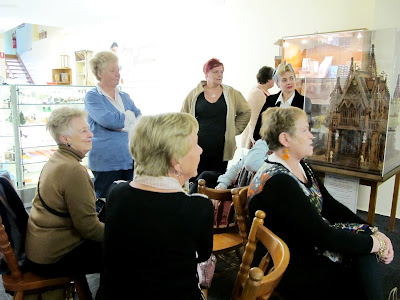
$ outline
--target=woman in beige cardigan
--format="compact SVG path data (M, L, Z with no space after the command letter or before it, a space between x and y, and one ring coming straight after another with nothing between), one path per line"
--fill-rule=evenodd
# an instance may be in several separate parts
M253 137L253 133L257 122L258 117L262 108L266 101L266 99L270 94L268 90L274 86L273 73L274 69L268 66L263 66L258 72L256 77L258 84L251 91L247 99L248 102L251 108L251 117L249 122L247 126L243 132L241 138L241 146L244 148L250 149L256 142Z
M228 161L233 158L236 148L235 136L241 134L247 125L251 114L251 109L247 102L240 92L229 86L222 84L224 68L223 64L218 60L214 58L208 61L203 67L203 71L207 81L202 81L189 93L184 102L181 111L192 114L197 120L199 124L199 144L203 150L198 168L198 175L204 171L214 171L221 174L225 173Z

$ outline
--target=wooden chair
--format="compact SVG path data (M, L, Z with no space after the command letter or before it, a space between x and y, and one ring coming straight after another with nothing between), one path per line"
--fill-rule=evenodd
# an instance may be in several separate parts
M258 210L252 224L248 238L248 242L246 246L239 272L237 276L232 295L232 300L244 300L269 299L275 288L280 281L289 263L290 257L289 249L283 241L263 225L265 216L264 211ZM261 261L259 267L254 267L250 269L256 247L258 240L267 248L268 252Z
M231 191L234 208L236 213L236 217L239 229L240 234L242 238L243 243L244 247L248 241L248 236L250 228L250 219L248 210L247 205L247 200L248 186L242 188L236 188Z
M206 195L214 202L215 210L214 226L213 245L213 253L224 260L224 256L219 255L229 252L235 251L240 263L242 258L242 254L240 250L243 246L241 237L239 233L235 212L233 205L231 191L230 189L222 189L220 190L206 187L206 183L204 179L200 179L198 183L198 193ZM222 218L226 218L227 222L223 225L219 225ZM225 212L225 216L223 211L227 204L229 205L229 210ZM233 268L234 265L230 264Z
M31 272L23 273L18 265L18 261L9 241L9 239L0 216L0 252L4 257L10 271L10 274L3 274L2 279L4 287L7 292L14 292L14 300L20 300L24 299L25 295L36 293L59 287L61 288L74 283L79 299L82 300L92 299L92 296L85 275L73 276L69 277L49 278L37 275Z

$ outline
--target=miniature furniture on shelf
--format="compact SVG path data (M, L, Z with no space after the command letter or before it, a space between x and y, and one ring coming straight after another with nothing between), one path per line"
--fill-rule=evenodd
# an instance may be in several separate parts
M204 179L200 179L198 183L198 193L206 195L214 202L215 209L213 243L213 252L217 257L222 259L232 266L232 270L237 266L225 260L223 254L233 251L235 251L237 257L240 263L241 262L242 254L240 250L243 247L241 235L239 234L232 200L231 189L215 189L206 187L206 182ZM220 222L223 218L226 222ZM227 206L230 209L227 211ZM225 206L225 212L223 211Z
M329 32L281 38L282 60L291 64L296 74L297 84L300 94L310 98L312 103L310 130L314 136L313 145L313 154L306 159L318 172L340 174L359 178L362 184L371 186L371 192L368 213L368 222L372 224L374 220L377 192L377 187L396 174L389 228L389 232L394 230L399 182L400 150L400 69L397 63L398 44L398 31L394 27L380 30L359 29L340 32Z
M360 184L370 186L371 188L368 211L367 222L372 225L374 224L375 211L376 207L378 186L385 182L394 175L395 177L395 181L392 202L391 211L389 221L388 231L393 233L395 224L399 189L400 177L400 166L397 167L389 172L383 176L375 175L367 173L359 172L328 166L320 165L315 162L310 162L313 168L322 179L325 173L330 173L343 175L352 177L356 177L360 179Z
M245 247L248 241L248 236L250 228L250 219L248 210L247 205L247 200L248 186L241 188L236 188L231 191L232 195L232 198L236 214L237 221L241 237L242 237L243 244Z
M36 293L39 291L46 291L57 287L61 288L67 286L72 282L74 283L79 299L83 300L92 299L92 296L85 275L52 278L39 276L31 272L22 273L13 249L10 244L9 239L0 216L0 251L6 262L11 273L2 275L2 279L4 287L7 292L14 292L14 300L21 300L31 292Z
M278 285L289 263L290 257L290 253L286 243L264 226L265 212L258 210L251 226L248 243L245 249L242 262L234 286L232 296L232 300L246 300L269 299L277 285ZM254 267L250 269L256 247L258 240L267 248L268 252L261 261L259 267Z
M71 85L72 83L72 72L70 68L59 68L57 69L52 69L52 80L58 84L56 85Z

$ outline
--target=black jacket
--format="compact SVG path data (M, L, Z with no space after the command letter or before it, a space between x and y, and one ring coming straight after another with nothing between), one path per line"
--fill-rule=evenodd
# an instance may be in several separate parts
M268 96L265 103L260 112L255 128L253 135L254 140L256 141L261 138L260 135L260 130L262 123L262 113L267 109L271 107L281 106L280 105L281 102L275 104L281 92L281 90L279 93L272 95ZM309 119L309 122L311 122L311 108L312 104L310 99L309 98L302 95L296 90L295 91L295 95L292 102L291 106L297 107L304 110L307 114ZM305 106L304 103L304 98L305 100Z

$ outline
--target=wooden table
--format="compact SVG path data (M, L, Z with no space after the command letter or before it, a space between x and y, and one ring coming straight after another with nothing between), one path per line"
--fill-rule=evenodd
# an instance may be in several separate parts
M392 201L391 212L389 220L388 232L393 232L395 224L398 199L399 192L400 176L400 166L397 167L383 176L360 172L342 169L336 167L320 165L313 161L309 162L318 175L324 177L324 173L330 173L354 177L360 178L360 184L370 186L371 190L369 204L367 222L373 226L374 221L376 205L377 196L377 192L378 186L386 181L393 176L395 176L395 181Z

